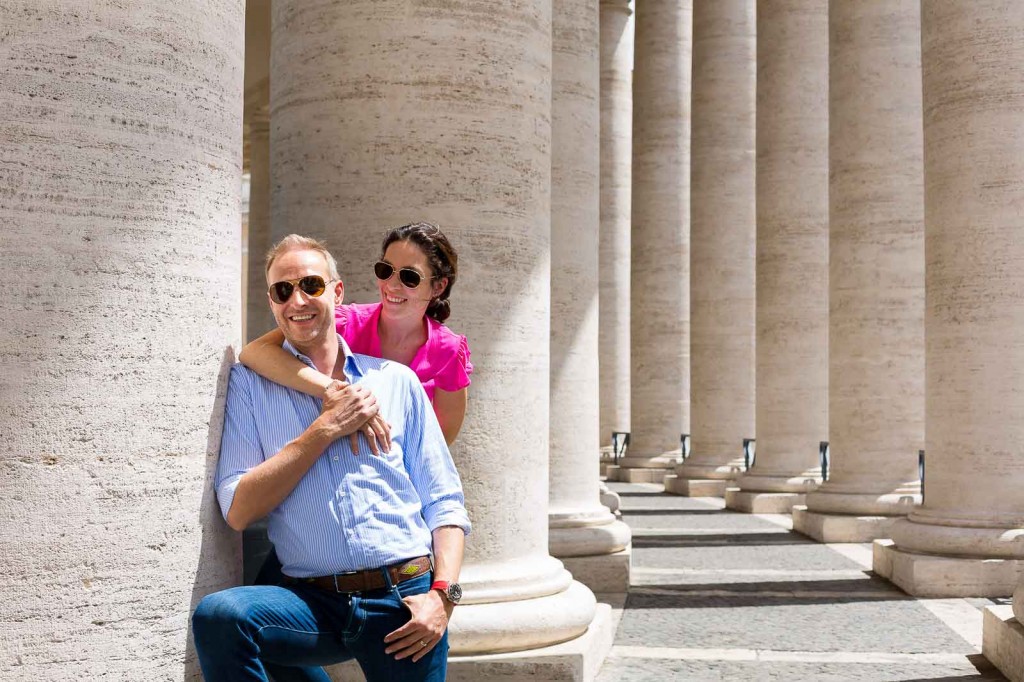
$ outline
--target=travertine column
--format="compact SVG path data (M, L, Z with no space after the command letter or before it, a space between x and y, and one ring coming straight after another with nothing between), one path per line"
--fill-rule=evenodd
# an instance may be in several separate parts
M986 0L969 3L939 0L922 4L922 42L925 162L926 338L926 461L923 504L892 527L894 545L876 544L875 569L912 594L931 596L1010 596L1018 581L1024 555L1024 347L1020 340L1024 329L1024 218L1024 120L1019 111L1024 92L1024 41L1017 39L1024 31L1024 6L1017 2Z
M0 337L0 616L0 678L24 680L193 679L199 677L187 625L191 606L207 593L234 584L240 577L239 541L221 520L211 484L218 449L224 381L240 332L240 227L243 4L230 1L43 3L24 0L0 6L0 82L0 251L4 258Z
M512 5L494 0L458 5L412 7L397 0L337 0L312 7L297 0L274 2L271 68L272 212L274 225L295 225L332 244L352 299L374 300L376 287L370 270L386 228L421 218L439 223L459 251L460 275L453 294L451 327L469 337L475 366L467 420L454 451L474 526L462 575L465 598L452 620L452 654L528 649L576 637L587 629L595 614L595 597L548 554L548 494L551 165L551 1L530 0Z
M270 182L269 117L263 112L250 117L249 130L249 153L250 187L248 244L246 335L248 340L252 340L276 326L267 298L267 283L264 264L264 259L273 242L270 223Z
M636 9L633 138L631 287L631 443L619 475L620 480L661 482L680 454L680 434L688 430L689 406L689 169L692 0L667 0L639 4Z
M629 432L630 384L630 207L632 164L632 94L633 22L630 0L600 0L600 231L599 294L600 443L608 447L613 431Z
M694 496L723 495L728 481L742 471L742 440L754 437L755 219L755 130L756 40L755 0L695 0L693 15L693 74L691 175L691 457L665 480L666 491Z
M599 12L593 0L555 0L552 11L552 109L551 256L554 264L551 274L551 388L549 500L550 554L563 559L574 577L596 591L625 593L629 585L629 528L600 503L598 462L599 436L598 319L598 267L599 251L595 233L599 228Z
M865 542L887 535L893 521L920 501L917 452L924 447L924 224L919 0L875 3L830 3L830 286L829 385L830 469L828 482L807 496L807 508L794 508L794 528L825 542Z
M814 486L820 476L818 449L828 430L828 3L818 0L770 0L757 3L757 158L756 181L757 220L756 405L757 457L754 469L736 480L740 489L727 492L727 505L743 511L788 511L792 504L804 503L802 493Z

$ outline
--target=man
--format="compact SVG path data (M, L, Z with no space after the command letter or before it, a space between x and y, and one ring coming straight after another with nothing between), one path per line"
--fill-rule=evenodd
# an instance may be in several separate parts
M316 241L290 234L269 252L266 266L271 309L286 339L285 348L307 364L338 380L321 401L268 381L239 364L231 369L216 489L227 524L238 531L268 515L268 534L283 564L284 585L233 588L206 596L193 614L193 632L201 667L207 680L293 680L330 680L320 666L355 658L369 680L445 680L448 618L462 593L457 584L466 533L470 530L461 484L431 406L413 371L397 363L354 354L335 331L334 310L345 294L333 257ZM375 434L382 422L390 423L390 445L376 455ZM349 438L359 446L355 454L349 448Z

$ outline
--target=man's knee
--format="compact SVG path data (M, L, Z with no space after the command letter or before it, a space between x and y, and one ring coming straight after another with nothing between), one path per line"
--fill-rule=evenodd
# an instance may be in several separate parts
M192 616L193 633L197 640L216 632L222 632L226 629L241 631L251 615L250 601L240 598L236 591L230 589L206 595L199 603Z

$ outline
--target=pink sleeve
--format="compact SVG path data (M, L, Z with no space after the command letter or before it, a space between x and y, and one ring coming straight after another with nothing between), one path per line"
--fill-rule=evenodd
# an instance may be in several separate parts
M471 381L469 376L473 371L473 366L470 358L471 354L465 336L459 336L458 347L451 359L435 377L435 386L442 390L452 392L458 391L470 385Z
M336 331L344 337L346 328L348 323L348 306L344 305L338 305L335 310Z

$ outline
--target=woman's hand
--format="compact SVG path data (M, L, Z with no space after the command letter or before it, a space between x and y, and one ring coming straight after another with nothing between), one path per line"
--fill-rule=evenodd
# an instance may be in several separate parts
M389 451L391 446L390 427L380 414L377 400L369 390L363 387L340 381L332 381L325 390L321 418L325 418L337 437L348 436L352 455L358 455L358 436L360 432L364 434L374 455L378 456Z

